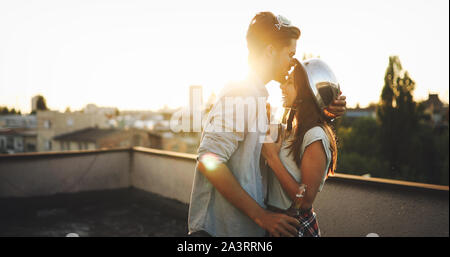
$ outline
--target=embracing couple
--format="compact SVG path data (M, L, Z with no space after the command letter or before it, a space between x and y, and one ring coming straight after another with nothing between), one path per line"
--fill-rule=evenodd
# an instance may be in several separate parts
M340 95L339 86L332 72L324 62L318 59L313 59L300 62L295 59L296 45L300 35L300 30L283 17L267 12L257 14L252 20L247 31L247 40L250 70L248 78L241 82L228 85L222 91L208 116L201 139L189 209L188 225L190 236L320 236L320 232L312 204L317 194L321 190L325 180L336 168L337 154L336 139L333 131L328 124L335 117L343 115L346 106L345 97ZM286 122L277 126L269 126L270 112L266 106L246 104L226 104L232 99L254 99L253 104L267 101L268 93L264 85L273 80L280 82L283 96L283 106L287 109ZM245 125L239 127L241 120ZM255 124L260 126L255 130Z

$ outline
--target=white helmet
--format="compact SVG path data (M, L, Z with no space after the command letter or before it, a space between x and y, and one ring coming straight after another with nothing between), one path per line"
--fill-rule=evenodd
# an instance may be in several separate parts
M310 89L311 89L315 99L318 106L321 110L323 112L325 108L329 106L339 95L340 91L340 86L333 72L327 64L323 60L316 58L300 61L301 66L306 72Z

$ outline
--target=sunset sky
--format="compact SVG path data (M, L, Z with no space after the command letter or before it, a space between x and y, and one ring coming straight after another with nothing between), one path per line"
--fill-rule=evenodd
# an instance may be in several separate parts
M420 100L427 98L428 93L438 93L442 101L449 102L449 0L334 1L330 0L302 1L144 1L128 0L106 1L92 0L80 1L42 0L38 1L0 0L0 106L14 107L26 113L31 111L31 98L38 93L46 97L48 108L63 111L67 106L76 111L91 102L101 106L117 107L122 110L158 109L165 105L176 107L187 104L189 85L202 85L205 101L212 92L216 93L229 81L243 78L247 71L247 52L245 35L249 22L257 12L268 11L285 16L301 29L302 35L297 45L297 58L301 58L304 53L318 55L330 65L337 75L344 93L348 98L348 106L352 107L359 103L364 106L379 99L389 55L398 55L404 67L416 82L415 99ZM267 87L274 97L278 95L278 84L272 81Z

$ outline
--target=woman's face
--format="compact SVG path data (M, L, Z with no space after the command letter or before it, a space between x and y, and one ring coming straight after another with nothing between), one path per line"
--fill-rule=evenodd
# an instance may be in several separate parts
M282 89L283 107L287 108L290 107L292 107L294 104L296 99L297 93L297 91L294 85L294 78L293 76L294 72L291 72L286 82L280 85L281 91Z

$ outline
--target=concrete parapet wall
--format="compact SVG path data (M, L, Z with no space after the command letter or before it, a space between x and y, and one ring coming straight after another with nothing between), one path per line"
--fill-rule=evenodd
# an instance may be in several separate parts
M0 156L0 198L13 197L25 197L51 195L59 193L72 193L84 191L125 188L130 186L130 175L129 171L130 155L130 149L122 149L124 150L106 151L80 151L53 153L39 153L7 155Z
M161 195L168 198L175 199L183 203L189 203L193 180L196 160L195 155L189 154L177 153L158 150L139 147L136 147L133 155L131 175L131 183L133 187Z
M170 152L139 147L131 149L125 149L48 153L21 154L13 155L0 155L0 198L26 197L120 188L133 187L185 203L187 210L193 183L196 155ZM328 179L315 201L314 206L323 236L365 236L370 233L376 233L381 236L449 236L449 201L448 186L431 185L383 179L367 178L341 174Z

